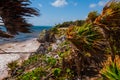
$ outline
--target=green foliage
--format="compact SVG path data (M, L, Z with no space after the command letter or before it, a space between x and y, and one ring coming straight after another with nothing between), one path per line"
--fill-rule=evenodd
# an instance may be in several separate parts
M73 22L71 21L69 22L63 22L65 23L55 25L55 27L59 28L63 27L67 27L71 25Z
M11 70L13 70L17 67L19 66L17 61L14 61L10 63L7 65Z
M76 26L71 29L70 32L68 29L68 35L67 35L69 40L79 49L81 49L83 52L83 50L87 52L88 51L92 52L90 51L95 52L94 50L96 50L93 48L98 46L99 47L101 46L96 44L100 44L98 43L101 42L103 38L102 34L101 33L99 28L94 26L95 25L89 24L85 23L87 24L82 25L84 26L78 27Z
M82 26L85 22L85 20L76 20L74 23L75 26Z
M56 34L58 33L58 28L56 27L54 27L50 29L51 33Z
M57 60L56 59L52 57L48 57L47 59L46 57L46 61L49 65L54 66L56 64Z
M33 55L27 60L22 63L23 66L28 66L33 64L39 61L40 60L42 55L36 54L38 55Z
M66 40L67 41L62 42L60 45L61 47L68 46L66 45L70 44L70 42Z
M59 68L54 68L53 71L54 76L57 77L59 76L62 70Z
M107 3L103 9L102 13L98 18L96 21L97 22L99 22L99 24L102 24L108 27L108 28L115 27L119 27L120 26L119 22L120 24L120 8L119 4L120 6L120 1L118 0L119 1L114 0L112 2L111 0L108 4Z
M88 18L86 20L87 22L92 23L94 22L96 18L100 15L97 11L93 11L88 14Z
M43 80L41 79L45 78L45 80L67 80L65 79L71 80L76 79L79 77L81 77L82 73L82 71L84 75L84 71L89 69L92 67L91 66L96 68L96 64L97 68L101 68L101 64L103 61L104 63L104 58L106 58L103 53L105 52L106 48L106 43L107 39L110 43L107 43L107 46L108 46L112 46L111 49L113 49L115 53L119 53L120 51L120 45L119 47L120 40L119 33L120 35L119 20L120 16L117 14L120 14L120 6L119 8L120 3L115 3L111 2L113 3L108 7L107 5L103 10L103 12L99 17L99 15L96 11L90 12L87 19L89 23L85 23L85 21L83 20L72 22L64 22L63 24L59 24L55 27L50 30L54 34L56 34L60 36L66 33L66 30L64 30L65 28L61 31L58 27L67 27L71 25L75 25L76 26L69 27L67 34L68 42L67 40L58 45L59 48L56 51L50 54L45 54L44 56L38 55L33 55L27 60L23 62L22 66L18 66L16 65L18 64L14 63L9 64L9 67L14 70L17 67L22 67L25 69L20 69L16 72L20 72L20 74L23 70L23 73L19 75L17 75L17 79L22 80ZM118 64L113 63L104 67L106 68L102 70L102 75L104 80L119 80L120 78L120 68L118 65ZM98 23L103 24L103 25L99 27L93 24L93 23L96 18L97 16L98 18ZM75 46L71 48L70 41L74 45ZM51 52L52 52L51 47L51 46L47 49ZM110 49L107 47L107 51L110 53L111 53ZM105 40L104 37L105 36L106 37L106 42ZM105 33L102 29L104 29ZM107 34L109 35L104 35ZM98 67L99 66L100 64L100 67ZM57 55L57 59L56 57Z
M68 27L72 25L79 26L83 25L85 22L85 20L75 20L77 21L72 22L74 21L63 22L62 24L58 24L54 26L60 28Z
M119 53L120 49L120 45L119 47L120 43L120 36L119 38L120 32L120 23L119 25L120 21L120 1L118 0L111 0L111 1L107 3L103 9L103 10L100 16L97 18L96 19L94 23L96 24L101 28L102 28L106 39L108 43L108 49L110 52L112 57L112 61L114 61L115 55L118 54L119 56L120 52Z
M72 74L70 69L68 68L69 69L65 69L67 70L63 73L62 74L63 70L61 66L63 64L59 62L62 62L58 60L60 59L56 59L52 57L42 56L38 58L42 58L41 64L42 63L44 62L44 64L40 66L35 68L35 69L28 71L27 72L23 71L23 73L19 75L14 79L19 80L37 80L46 79L50 80L48 79L52 77L49 75L53 75L51 76L53 77L57 80L64 80L68 78L70 78L70 77ZM27 62L27 64L32 66L34 64L29 63L31 64L28 64L30 58L30 61L32 57L34 60L36 56L37 56L39 55L34 55L32 56L27 60L24 62ZM27 67L27 66L23 64L22 66ZM49 78L46 78L46 76L49 76ZM34 61L36 61L35 59ZM39 66L39 63L38 64Z
M67 73L70 73L71 71L68 67L66 70Z
M73 70L72 70L68 68L67 67L66 72L67 76L69 77L73 76Z
M72 61L73 61L75 62L71 64L75 64L77 73L77 76L80 76L82 71L87 70L88 67L92 65L93 66L93 65L99 67L98 64L99 65L101 66L101 64L104 60L105 59L105 55L102 53L105 53L105 47L106 49L104 42L103 43L104 39L104 38L101 32L101 29L96 26L95 26L91 23L92 24L87 23L79 27L76 26L72 27L69 28L67 34L67 39L76 47L78 51L72 55L75 55ZM96 65L97 63L98 65ZM92 64L91 63L92 61Z
M18 77L17 80L40 80L44 75L45 77L46 73L44 69L45 68L40 67L38 68L37 68L30 72L25 73L25 74Z
M63 54L65 53L61 52L58 51L59 58L60 56L61 58L65 55Z
M52 47L50 47L52 46L48 47L48 51L52 51Z
M119 80L120 78L120 67L118 67L118 65L114 63L109 64L111 65L106 66L105 70L101 71L101 75L102 74L104 80Z
M10 63L7 65L10 69L9 72L10 75L11 73L11 76L16 75L23 73L24 69L19 67L21 65L18 65L18 61L14 61Z
M14 70L12 71L16 73L14 74L12 74L14 75L10 77L10 79L21 80L39 80L44 79L48 80L51 79L60 80L71 79L73 76L74 75L72 69L69 67L65 67L67 68L63 69L62 65L66 63L63 62L63 57L67 59L68 58L69 58L70 53L73 53L70 50L69 46L70 42L68 41L66 41L62 42L62 43L58 45L61 48L57 50L55 55L54 53L53 55L53 52L51 56L51 54L39 55L41 54L34 54L29 57L28 60L26 60L22 63L23 64L15 68L16 70L15 72ZM61 53L60 55L56 54L60 52ZM56 59L55 56L58 56ZM16 68L20 67L19 68L19 69ZM61 50L62 48L62 52Z
M82 37L83 37L87 38L85 39L86 43L91 44L95 41L95 40L100 39L99 32L98 34L97 30L94 30L91 24L86 24L84 25L80 28L78 30L78 35Z

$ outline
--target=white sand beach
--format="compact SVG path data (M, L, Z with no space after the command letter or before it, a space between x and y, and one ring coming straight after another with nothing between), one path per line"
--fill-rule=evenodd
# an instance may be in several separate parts
M23 60L27 59L30 54L29 53L30 52L35 52L38 48L40 44L37 40L36 42L36 38L32 38L32 39L20 42L15 42L3 44L0 44L0 50L1 48L0 53L0 80L4 79L3 78L8 76L8 70L7 72L8 69L7 64L13 61L18 60ZM3 51L7 52L9 54L3 54ZM24 52L29 52L27 53L29 54L24 54ZM10 51L10 55L9 53Z

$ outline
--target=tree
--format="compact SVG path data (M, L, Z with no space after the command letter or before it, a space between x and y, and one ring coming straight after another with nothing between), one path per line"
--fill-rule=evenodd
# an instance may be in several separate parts
M120 35L119 37L120 33L120 1L118 0L111 0L111 1L107 3L103 9L103 10L100 16L97 18L96 19L94 22L95 24L102 28L106 39L108 42L110 53L111 53L112 61L114 61L116 53L117 54L119 54L120 56Z
M77 20L75 21L71 21L63 22L62 24L58 24L54 26L60 28L64 27L68 27L72 25L78 26L82 26L85 22L85 20Z
M88 68L88 64L89 66L94 64L94 65L98 64L98 67L105 58L104 54L105 52L106 44L104 42L104 38L101 32L101 29L99 27L95 26L92 23L90 24L87 23L81 26L82 27L72 26L70 27L67 32L67 39L78 49L78 53L75 53L75 55L78 55L76 56L80 58L75 58L79 60L77 62L80 62L76 64L79 64L77 65L81 64L80 65L79 68L81 68L77 70L79 70L78 76L80 74L81 70L87 69Z
M0 31L1 34L0 35L2 37L8 37L6 38L10 37L14 37L12 36L15 35L19 33L19 32L26 33L30 32L30 26L32 26L32 24L28 23L26 19L26 17L32 17L34 15L38 16L39 14L37 10L33 8L32 8L29 6L31 2L28 0L1 0L0 3L0 15L1 19L0 19L1 21L0 22L3 23L4 23L4 27L6 28L7 32L5 32L1 30Z
M74 25L78 26L82 26L85 22L85 20L76 20L74 23Z
M88 19L87 17L86 22L91 23L93 23L96 18L100 15L97 11L93 11L88 14Z

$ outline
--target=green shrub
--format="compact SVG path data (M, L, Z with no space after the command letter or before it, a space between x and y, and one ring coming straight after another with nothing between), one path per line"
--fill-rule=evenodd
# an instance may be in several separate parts
M32 55L29 59L24 61L22 65L23 66L27 66L35 63L41 59L41 55L37 54L38 55L34 54L36 55Z
M120 78L120 67L118 67L118 65L114 63L109 64L111 65L104 67L106 68L101 71L101 72L103 79L104 80L119 80Z
M28 72L18 77L17 80L39 80L44 76L46 75L46 71L42 68L40 67L38 68L37 68L30 72Z
M17 61L14 61L10 63L9 62L8 67L12 70L13 70L17 67L19 66Z
M54 70L53 68L53 73L55 77L58 77L60 74L62 70L59 68L55 68Z
M57 60L56 59L52 57L48 57L46 60L46 61L48 64L49 65L54 66L56 64Z
M58 31L57 27L53 27L51 30L51 31L53 34L57 34L58 32Z

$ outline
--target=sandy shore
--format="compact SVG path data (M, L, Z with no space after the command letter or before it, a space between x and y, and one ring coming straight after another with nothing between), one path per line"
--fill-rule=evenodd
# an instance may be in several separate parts
M30 52L35 52L38 48L40 44L40 43L36 41L36 38L34 38L32 39L20 42L15 42L3 44L0 45L0 49L2 49L3 51L0 50L0 80L1 80L5 77L8 76L8 70L7 72L8 69L7 64L13 61L18 60L23 60L27 59L30 54L29 53ZM8 53L9 54L2 54L3 52L4 51ZM29 54L24 54L24 51L26 53L27 51L28 53ZM9 53L10 51L10 55Z

